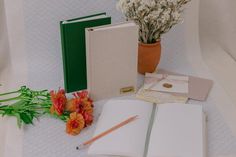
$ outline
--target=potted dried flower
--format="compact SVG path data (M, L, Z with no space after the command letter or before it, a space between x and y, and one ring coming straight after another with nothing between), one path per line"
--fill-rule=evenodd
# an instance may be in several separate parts
M180 15L183 10L183 6L191 0L119 0L117 4L117 8L123 13L128 20L133 20L139 27L139 41L138 64L138 69L139 73L143 74L146 72L155 72L156 67L159 63L161 54L161 35L169 31L173 26L181 21Z

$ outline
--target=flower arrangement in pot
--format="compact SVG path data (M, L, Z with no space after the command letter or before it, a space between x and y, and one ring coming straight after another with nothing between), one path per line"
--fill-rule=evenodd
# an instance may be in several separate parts
M139 73L144 74L147 72L155 72L156 67L159 63L161 54L161 35L169 31L174 25L178 24L181 20L181 14L183 10L183 6L191 0L119 0L117 4L117 8L123 13L128 20L133 20L139 27L139 41L138 64L138 69Z

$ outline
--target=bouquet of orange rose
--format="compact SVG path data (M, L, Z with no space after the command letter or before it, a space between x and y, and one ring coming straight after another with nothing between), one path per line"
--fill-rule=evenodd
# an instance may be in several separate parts
M0 115L5 116L13 116L17 118L17 123L20 128L24 124L33 124L33 120L38 118L43 115L49 115L66 122L66 132L71 135L78 135L82 129L92 124L93 120L93 101L90 99L87 91L84 91L73 93L73 98L67 99L64 89L60 89L57 91L53 91L49 92L48 90L36 91L30 89L23 85L19 90L11 92L0 94Z

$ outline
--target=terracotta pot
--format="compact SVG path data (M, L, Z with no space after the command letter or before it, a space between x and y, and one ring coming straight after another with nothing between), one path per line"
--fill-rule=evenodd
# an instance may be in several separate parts
M139 43L138 58L138 72L142 74L145 74L146 72L150 73L154 72L156 68L160 61L161 53L161 42L159 41L155 42L157 43L149 44Z

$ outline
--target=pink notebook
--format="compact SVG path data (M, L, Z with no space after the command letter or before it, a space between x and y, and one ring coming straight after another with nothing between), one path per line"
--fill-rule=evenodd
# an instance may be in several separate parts
M208 79L193 76L189 76L189 84L188 86L189 90L188 95L187 93L188 98L195 100L201 101L205 101L206 100L211 89L213 85L213 81ZM158 72L158 74L168 74L175 75L184 76L183 74L179 74L174 72L167 71L162 69L159 69ZM176 95L186 96L186 94L182 94L176 93Z

